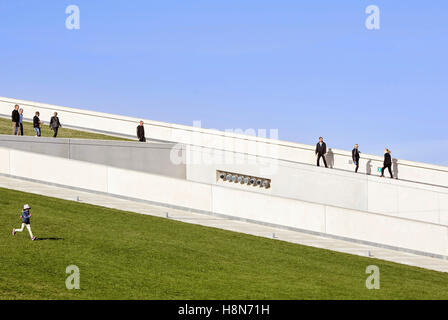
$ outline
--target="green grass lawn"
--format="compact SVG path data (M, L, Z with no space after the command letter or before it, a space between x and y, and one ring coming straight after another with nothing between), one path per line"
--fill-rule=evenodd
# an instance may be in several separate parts
M0 299L448 299L448 274L362 257L345 254L211 228L188 224L175 221L30 194L0 188ZM20 227L19 213L24 203L32 205L32 229L37 237L60 239L52 240L31 241L26 230L13 237L11 233L13 227ZM367 265L378 265L381 273L381 290L368 290L365 286ZM66 290L66 267L74 264L80 268L81 290Z
M129 141L131 140L102 134L86 132L84 131L69 129L63 127L58 130L58 138L64 138L87 139L114 140ZM0 134L8 135L12 135L12 123L10 119L0 118ZM24 136L36 136L33 126L32 122L24 122ZM54 133L50 130L49 125L49 120L41 128L43 137L52 137Z

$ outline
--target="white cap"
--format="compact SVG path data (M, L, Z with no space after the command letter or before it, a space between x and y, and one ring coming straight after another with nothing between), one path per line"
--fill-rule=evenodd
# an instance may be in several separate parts
M24 205L24 210L31 209L29 205L27 204Z

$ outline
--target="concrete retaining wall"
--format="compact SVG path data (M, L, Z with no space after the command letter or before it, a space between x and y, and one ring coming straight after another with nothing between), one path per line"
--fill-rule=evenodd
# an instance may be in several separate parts
M251 158L230 152L220 152L216 158L227 159L218 165L211 161L205 161L201 164L195 164L193 160L207 157L214 150L207 148L187 147L187 159L193 159L187 166L187 179L193 181L209 184L217 184L229 188L289 198L350 209L366 211L448 225L448 188L386 178L381 178L377 175L368 175L335 169L329 169L308 164L297 163L281 160ZM263 177L272 180L270 189L256 187L226 182L217 179L216 174L217 170Z
M125 141L115 141L49 138L25 137L10 136L0 135L0 147L4 147L19 150L28 151L40 154L106 165L114 167L127 169L184 179L186 178L186 166L182 163L173 163L170 159L171 153L175 153L177 157L181 159L185 157L185 148L180 145L171 143L141 143Z
M448 257L448 227L438 224L430 223L366 212L358 210L352 210L241 190L215 185L211 185L146 173L138 172L78 161L9 149L0 148L0 174L9 175L72 187L113 194L119 196L129 197L171 206L177 206L206 213L212 213L225 215L240 219L247 219L263 223L304 230L351 240L373 243L382 246L390 246L401 249L441 257Z

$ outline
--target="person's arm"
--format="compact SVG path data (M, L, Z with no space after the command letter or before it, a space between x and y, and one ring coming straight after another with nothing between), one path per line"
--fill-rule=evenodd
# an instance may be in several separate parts
M320 143L316 144L315 153L316 155L318 152L318 148L319 144Z

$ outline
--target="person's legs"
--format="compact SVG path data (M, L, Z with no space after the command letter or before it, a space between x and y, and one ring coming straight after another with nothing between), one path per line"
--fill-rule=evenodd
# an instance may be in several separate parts
M392 169L391 171L391 167L389 164L388 168L389 174L390 172L390 177L393 178Z
M30 224L27 224L26 226L29 232L31 239L35 238L34 237L32 233Z
M24 124L20 123L20 135L23 136L23 125Z
M320 162L321 154L318 154L317 159L317 166L320 166Z
M325 155L322 155L322 158L326 168L328 168L328 166L326 160Z
M358 172L359 166L359 159L356 163L355 172L356 174Z
M53 131L54 129L54 133L53 137L56 138L58 133L58 128L54 128Z
M12 134L15 135L17 134L17 124L16 122L12 122Z
M22 225L20 229L14 229L15 232L22 232L23 231L25 227L25 223L22 223Z

